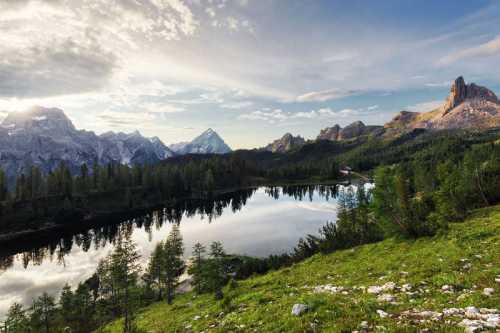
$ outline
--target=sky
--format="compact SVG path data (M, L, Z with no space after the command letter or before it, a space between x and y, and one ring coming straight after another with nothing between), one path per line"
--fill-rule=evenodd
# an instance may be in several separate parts
M500 93L500 2L493 0L419 0L342 1L335 0L0 0L0 120L8 112L24 110L34 105L62 108L77 127L101 133L111 130L128 132L139 130L144 136L158 136L167 144L189 140L208 128L216 130L233 149L260 147L288 132L313 139L322 128L339 124L343 126L360 119L366 124L383 124L401 110L428 111L442 103L449 91L451 83L458 75Z

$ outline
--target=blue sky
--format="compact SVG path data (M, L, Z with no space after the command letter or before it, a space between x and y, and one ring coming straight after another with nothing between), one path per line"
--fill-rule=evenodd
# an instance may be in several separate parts
M0 118L8 111L19 111L35 105L63 108L78 127L98 132L138 130L146 136L158 136L168 143L188 140L211 126L234 148L260 147L288 131L313 139L323 127L360 120L368 124L382 124L402 109L421 111L431 110L444 100L453 79L462 74L468 80L500 92L500 1L394 1L194 0L44 0L20 0L0 4Z

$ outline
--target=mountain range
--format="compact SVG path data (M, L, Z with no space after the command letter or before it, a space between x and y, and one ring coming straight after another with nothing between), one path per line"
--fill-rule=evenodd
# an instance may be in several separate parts
M464 79L460 76L452 84L449 95L440 107L427 112L421 112L401 111L389 122L382 126L368 126L359 120L343 128L338 124L322 129L315 140L306 141L301 137L287 133L281 138L260 149L270 151L283 153L301 147L307 143L321 140L338 141L353 140L365 136L370 136L390 139L417 129L435 130L450 129L482 129L500 127L500 101L492 91L485 87L479 86L474 83L466 84Z
M9 113L0 125L0 166L6 173L8 177L15 176L27 171L33 165L37 166L44 172L48 172L64 162L73 172L77 172L82 164L92 165L97 162L102 165L110 163L118 163L132 165L154 163L180 154L227 153L231 150L214 130L209 129L189 143L167 147L158 137L148 138L143 136L137 131L132 133L108 132L98 135L91 131L78 130L61 109L54 108L34 107L26 111Z
M27 171L32 165L36 165L44 172L49 172L63 162L75 173L84 162L88 165L98 164L119 163L130 165L154 163L176 155L193 154L226 154L232 150L213 129L209 129L189 142L166 145L157 137L149 138L143 136L137 131L132 133L110 132L98 135L91 131L78 130L62 110L55 108L34 107L26 111L9 113L0 125L0 167L11 177ZM384 139L390 139L417 129L425 129L431 131L446 129L482 129L500 126L500 101L491 90L473 83L467 84L462 77L458 77L451 86L450 93L440 108L426 112L401 111L389 122L382 126L368 126L359 120L343 128L339 124L322 129L316 139L308 140L288 133L259 150L284 153L312 142L323 141L343 141L356 140L362 137L378 137Z

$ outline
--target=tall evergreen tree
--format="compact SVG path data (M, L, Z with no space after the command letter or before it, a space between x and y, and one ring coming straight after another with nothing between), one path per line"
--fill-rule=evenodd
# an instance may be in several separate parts
M199 242L194 245L193 250L192 267L191 265L190 273L193 279L193 283L195 287L195 289L198 294L202 293L203 289L204 281L204 273L203 269L205 257L204 256L206 252L206 248Z
M29 322L22 305L18 303L13 303L10 307L7 313L5 322L6 332L15 333L24 333L29 331Z
M221 242L213 242L210 246L210 255L211 259L208 274L210 286L212 290L215 294L215 299L223 299L223 293L222 288L225 282L226 278L226 274L223 260L225 256L225 252L223 246Z
M164 245L163 252L163 258L162 263L164 266L164 282L166 290L167 301L170 305L173 300L176 288L178 284L179 278L185 270L185 264L182 258L184 250L182 237L178 225L174 224L170 233Z
M51 332L52 325L54 321L56 307L54 297L50 296L45 292L33 302L32 313L31 317L33 322L34 326L47 333Z

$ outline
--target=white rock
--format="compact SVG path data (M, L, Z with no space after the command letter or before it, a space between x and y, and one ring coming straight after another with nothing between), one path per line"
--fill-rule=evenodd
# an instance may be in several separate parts
M395 289L396 285L394 282L389 282L385 283L382 287L384 291L391 291Z
M410 284L403 284L401 287L401 291L405 292L409 292L412 288L412 285Z
M359 326L361 329L368 329L369 327L368 322L366 321L362 321Z
M462 309L454 308L443 309L443 314L446 316L450 316L459 315L464 311L460 310Z
M492 288L484 288L483 291L483 295L487 296L491 296L494 292L495 290Z
M480 314L480 312L478 308L471 306L465 308L465 316L470 319L474 319L478 317Z
M382 292L383 291L382 287L378 286L370 286L367 288L367 292L373 294L378 294Z
M377 301L382 302L394 302L396 299L393 295L389 294L382 294L377 297Z
M498 314L490 314L486 320L484 324L485 327L493 329L500 326L500 315Z
M304 312L308 310L308 306L304 304L294 304L291 311L292 315L298 316L302 314Z
M459 325L463 327L464 327L466 332L471 333L479 331L483 329L483 326L480 320L474 320L464 319Z
M443 285L441 288L442 291L453 291L453 286L447 285Z
M382 310L378 309L377 311L376 309L377 314L381 317L379 318L385 318L389 316L389 314Z
M193 318L196 322L197 321L202 318L198 315L197 315Z

